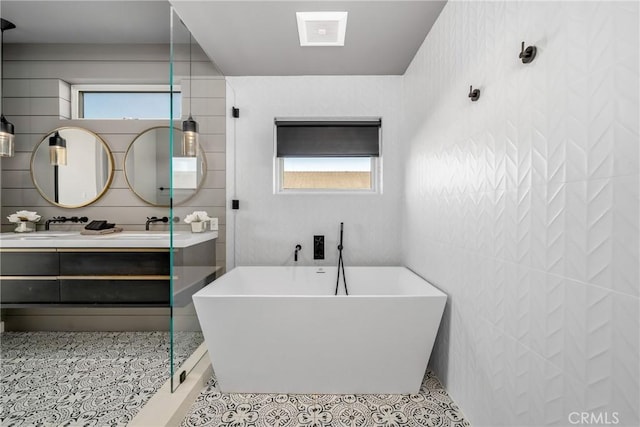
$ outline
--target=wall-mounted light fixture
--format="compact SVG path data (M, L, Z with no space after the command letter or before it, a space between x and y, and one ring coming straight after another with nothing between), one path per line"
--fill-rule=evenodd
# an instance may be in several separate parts
M471 101L475 101L474 102L478 100L480 96L480 90L478 89L473 89L472 85L471 84L470 89L468 96L471 100Z
M49 138L50 160L50 164L56 166L67 165L67 153L66 140L60 136L57 130L53 136Z
M537 51L537 50L536 46L528 46L525 50L525 42L523 41L521 45L521 51L519 55L519 58L521 58L523 64L527 64L531 62L535 59Z
M182 146L182 154L186 157L196 157L198 145L198 123L192 118L191 107L193 95L192 88L192 35L190 32L189 47L189 115L187 120L183 121L182 126L183 135Z
M4 115L3 101L4 97L1 88L0 91L1 96L0 103L0 107L2 111L0 114L0 157L14 157L14 144L15 134L14 125L7 120ZM0 86L4 77L3 69L4 63L4 43L3 39L4 31L16 28L14 24L4 19L0 18L0 49L2 49L0 60Z

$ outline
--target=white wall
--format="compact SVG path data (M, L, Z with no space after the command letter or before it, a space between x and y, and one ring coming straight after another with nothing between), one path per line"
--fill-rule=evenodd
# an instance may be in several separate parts
M404 262L450 295L431 365L474 425L568 425L571 411L607 412L610 423L616 411L621 425L639 425L639 271L638 2L449 2L405 74L403 91L406 182L402 237ZM517 58L522 40L538 46L538 57L525 66ZM480 100L473 103L466 97L471 84L483 91Z
M301 77L226 77L235 94L235 105L240 108L240 118L235 119L235 188L232 182L234 178L232 164L227 166L230 194L234 187L240 203L240 210L235 213L228 211L228 217L235 217L235 265L292 265L295 245L299 243L303 246L299 265L332 265L337 262L337 244L340 222L345 222L345 264L350 265L397 265L400 260L399 222L402 178L401 174L399 130L401 76L305 76ZM273 117L302 117L381 116L383 121L383 168L384 194L286 195L273 193ZM325 262L313 262L313 234L325 234ZM229 229L228 240L233 238L233 231ZM227 149L231 155L233 149L231 142ZM228 254L230 261L234 254Z

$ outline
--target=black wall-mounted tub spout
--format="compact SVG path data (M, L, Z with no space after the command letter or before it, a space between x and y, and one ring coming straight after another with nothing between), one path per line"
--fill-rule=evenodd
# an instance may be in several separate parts
M145 224L145 230L148 231L149 231L149 227L151 223L159 222L168 223L169 219L165 216L166 217L159 218L155 216L151 217L147 217L147 220Z
M298 253L302 248L300 244L297 244L295 248L294 257L294 261L297 262L298 260Z
M50 230L50 224L53 223L63 223L67 222L80 223L85 223L88 221L88 217L79 217L75 216L71 217L59 216L47 220L45 223L45 229L46 231Z

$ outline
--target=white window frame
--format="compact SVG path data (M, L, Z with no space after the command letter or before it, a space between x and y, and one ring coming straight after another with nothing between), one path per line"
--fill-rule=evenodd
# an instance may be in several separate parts
M144 84L78 84L76 85L71 85L71 113L72 119L85 120L82 110L83 106L82 97L84 92L128 92L132 93L139 92L152 92L171 93L172 86L168 85ZM156 118L148 118L142 119L134 118L134 120L158 120L167 119L167 117L160 117ZM181 89L180 85L173 85L173 93L181 93ZM114 119L86 119L89 120L130 120L126 118Z
M378 128L379 136L379 157L372 156L368 158L371 160L371 189L341 189L337 188L333 189L287 189L283 188L284 178L284 157L277 157L277 127L274 122L273 131L273 169L274 173L273 180L273 192L277 195L294 195L311 194L315 195L324 194L331 194L368 195L383 194L383 181L382 177L383 163L383 150L382 127ZM320 121L325 120L333 120L330 118L316 118ZM305 118L302 120L309 120L309 118Z

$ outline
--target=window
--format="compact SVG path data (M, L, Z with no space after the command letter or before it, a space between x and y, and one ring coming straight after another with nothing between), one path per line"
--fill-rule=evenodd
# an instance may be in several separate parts
M71 89L72 97L72 119L168 119L170 115L170 107L173 103L173 119L181 119L181 92L175 87L172 95L169 85L73 85Z
M275 189L277 193L318 192L359 192L366 193L379 192L381 188L379 171L380 159L380 119L358 120L334 120L330 121L286 120L276 119L276 130Z
M370 190L374 187L372 179L375 167L373 158L332 158L282 158L282 190L307 189L318 189L325 190L329 189L344 190Z

